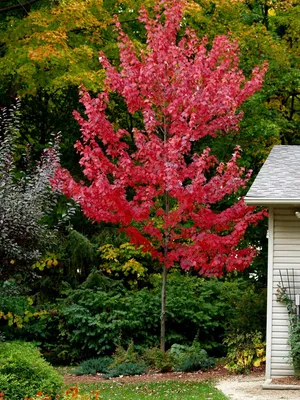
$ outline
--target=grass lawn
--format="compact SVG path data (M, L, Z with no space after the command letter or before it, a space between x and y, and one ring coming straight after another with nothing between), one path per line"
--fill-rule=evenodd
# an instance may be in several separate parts
M138 400L145 399L165 399L182 400L186 399L209 400L227 400L228 398L212 386L211 382L163 381L165 382L133 383L127 383L113 382L94 384L79 384L79 393L86 394L100 390L100 395L99 399L103 400L122 399Z

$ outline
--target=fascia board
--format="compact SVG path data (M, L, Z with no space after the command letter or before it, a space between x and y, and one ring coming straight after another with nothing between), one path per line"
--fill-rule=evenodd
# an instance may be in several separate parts
M299 206L300 204L300 198L273 198L275 199L269 198L257 198L245 197L244 200L247 205L267 206L270 205L290 205Z

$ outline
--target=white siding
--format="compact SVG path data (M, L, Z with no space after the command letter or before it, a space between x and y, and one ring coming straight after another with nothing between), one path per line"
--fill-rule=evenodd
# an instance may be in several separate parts
M269 321L269 334L268 340L272 343L268 343L270 359L268 361L269 377L275 377L293 375L293 370L289 354L289 349L288 340L289 336L288 327L288 317L286 307L278 302L275 295L278 285L281 282L280 271L284 282L288 286L287 269L291 279L291 270L294 270L294 282L290 279L291 294L300 293L300 221L295 215L296 209L290 208L275 208L272 213L272 228L271 226L272 239L269 243L270 245L269 252L273 254L268 258L273 264L272 276L269 276L268 288L272 290L272 295L269 294L269 310L272 314L272 321ZM293 288L295 285L295 292Z

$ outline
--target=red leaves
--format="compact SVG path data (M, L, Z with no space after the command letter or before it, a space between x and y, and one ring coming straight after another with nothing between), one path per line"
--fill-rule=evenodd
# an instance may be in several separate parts
M165 262L169 267L178 261L184 269L194 268L207 275L221 275L224 270L242 270L250 263L256 252L253 248L237 249L249 224L257 222L263 215L246 206L242 199L222 212L212 210L225 196L234 194L247 183L250 175L236 164L241 152L237 148L227 164L220 164L207 148L200 154L190 154L192 142L197 141L206 136L214 136L220 131L226 133L237 131L241 116L237 108L261 86L266 66L254 68L252 78L248 82L238 68L239 58L238 44L224 36L216 37L210 51L206 51L207 39L199 40L194 32L188 28L181 40L177 44L177 34L180 27L184 2L180 0L162 0L155 7L157 14L152 20L143 8L139 20L144 23L147 31L147 49L138 53L117 21L121 64L119 73L102 53L99 59L107 75L107 90L94 99L82 88L81 101L85 107L87 120L74 113L82 132L82 140L76 144L84 174L89 181L88 185L75 182L67 171L61 169L57 171L56 184L64 193L79 202L85 214L91 219L119 224L134 243L163 262L164 249L168 246L168 255ZM140 111L143 118L144 130L133 129L132 134L136 151L131 151L123 139L132 137L123 128L116 131L105 115L109 91L114 91L123 97L130 113Z

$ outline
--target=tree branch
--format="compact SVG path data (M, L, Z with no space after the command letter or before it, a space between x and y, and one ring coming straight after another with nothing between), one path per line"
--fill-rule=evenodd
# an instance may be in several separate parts
M22 3L15 5L9 6L4 8L0 8L0 13L1 13L15 9L23 8L36 2L40 0L30 0L25 3L21 4Z

